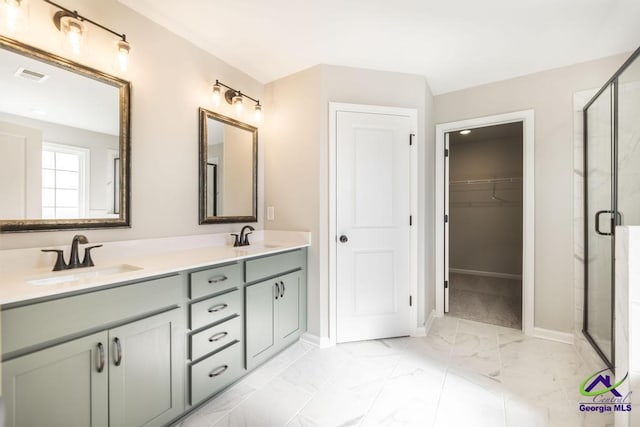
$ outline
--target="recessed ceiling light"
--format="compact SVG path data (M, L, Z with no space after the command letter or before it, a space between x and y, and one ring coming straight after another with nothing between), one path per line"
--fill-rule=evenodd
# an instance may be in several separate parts
M471 130L467 129L468 130L463 130L459 132L462 135L466 135L471 133Z

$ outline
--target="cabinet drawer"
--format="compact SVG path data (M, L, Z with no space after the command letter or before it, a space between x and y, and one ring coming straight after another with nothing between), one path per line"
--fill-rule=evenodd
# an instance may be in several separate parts
M243 372L242 363L242 346L239 341L224 350L209 357L191 366L191 387L190 404L194 405L203 399L215 393L232 382L240 376Z
M194 330L236 314L240 314L242 309L242 304L241 291L237 288L236 290L201 301L190 306L190 328Z
M245 282L252 282L264 278L274 276L286 272L298 269L305 268L306 264L306 250L294 250L296 251L287 252L254 259L250 259L245 262Z
M240 341L242 337L242 318L239 316L206 329L198 333L191 335L190 340L191 360L195 360L224 346L236 340Z
M237 263L236 264L228 265L190 273L190 298L194 299L214 293L223 291L226 289L242 285L241 264Z

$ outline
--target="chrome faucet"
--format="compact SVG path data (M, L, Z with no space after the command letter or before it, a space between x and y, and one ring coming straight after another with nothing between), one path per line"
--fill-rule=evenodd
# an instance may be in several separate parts
M85 244L89 243L88 239L83 235L75 235L72 240L70 257L67 265L64 260L63 250L55 249L42 249L41 252L57 252L57 257L56 262L52 271L58 271L68 269L72 269L84 267L90 267L95 265L91 257L91 249L103 246L101 244L97 245L86 247L82 263L80 263L78 253L78 244Z
M250 243L248 239L248 235L253 231L255 231L255 230L252 226L248 225L245 225L241 230L240 234L232 233L231 235L235 237L234 242L234 247L246 246L250 245ZM246 229L251 230L245 233Z

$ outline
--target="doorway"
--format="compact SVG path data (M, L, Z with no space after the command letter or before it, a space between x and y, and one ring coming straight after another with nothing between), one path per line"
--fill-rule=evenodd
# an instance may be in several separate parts
M522 121L488 126L449 132L445 136L445 183L448 187L445 193L446 227L445 274L445 313L454 317L518 329L522 329L522 288L523 164L523 142Z
M449 252L449 229L447 205L450 197L449 188L449 178L446 174L446 139L447 133L513 123L521 123L522 139L522 203L521 208L522 214L521 287L522 291L521 328L525 334L552 338L556 338L553 332L534 327L534 247L534 110L521 111L436 125L436 189L435 200L437 217L434 243L435 261L435 306L433 315L437 317L445 315L447 290L449 285L449 258L444 255ZM496 181L496 191L494 196L493 183L484 183L489 186L488 196L490 201L495 202L499 199L509 200L502 195ZM506 279L514 279L511 275ZM496 200L490 198L495 196Z
M411 335L415 327L417 311L417 231L418 227L417 204L417 114L413 109L330 103L330 162L335 168L330 174L330 320L332 324L331 339L334 343Z

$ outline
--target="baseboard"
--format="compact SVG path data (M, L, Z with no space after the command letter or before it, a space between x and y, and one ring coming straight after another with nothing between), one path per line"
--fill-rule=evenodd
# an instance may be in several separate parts
M560 342L573 345L575 341L573 333L568 333L551 330L537 327L534 327L531 336L538 338Z
M434 308L429 314L424 324L425 336L428 335L429 332L433 324L434 320L434 318L439 317L436 312Z
M485 271L474 270L464 269L451 268L448 270L452 273L489 277L501 278L510 279L522 280L522 275L505 273Z
M329 337L320 337L316 335L311 334L307 332L303 334L300 338L300 340L308 344L318 348L327 348L332 346Z

